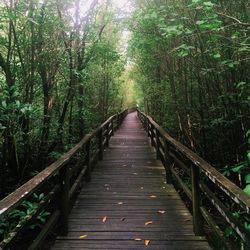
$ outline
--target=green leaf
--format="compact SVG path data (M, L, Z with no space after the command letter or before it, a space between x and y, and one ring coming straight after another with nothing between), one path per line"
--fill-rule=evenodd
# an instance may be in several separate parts
M0 123L0 130L3 130L7 128Z
M245 176L245 180L246 184L250 184L250 174L248 174Z
M238 88L242 87L246 85L246 82L242 81L242 82L237 83L236 87Z
M246 134L246 136L250 136L250 130L248 130Z
M221 54L219 52L215 54L212 56L216 59L221 58Z
M6 101L2 101L2 107L5 108L7 107L7 105Z
M247 154L247 158L249 163L250 163L250 150Z
M239 65L239 62L237 61L233 61L235 62L231 62L227 65L231 68L233 68L237 65Z
M243 191L247 194L250 195L250 184L248 184L244 189Z
M201 20L195 22L197 23L195 24L200 25L205 24L205 21Z
M244 225L245 229L249 231L250 231L250 223L245 222Z
M240 173L243 168L245 168L245 164L244 163L239 165L238 165L232 168L232 171L235 173Z
M213 7L214 5L211 1L208 1L203 3L206 7Z
M240 218L240 213L239 212L235 212L231 215L234 215L232 216L238 219Z
M230 237L233 233L233 229L228 227L228 228L225 229L224 233L225 237Z

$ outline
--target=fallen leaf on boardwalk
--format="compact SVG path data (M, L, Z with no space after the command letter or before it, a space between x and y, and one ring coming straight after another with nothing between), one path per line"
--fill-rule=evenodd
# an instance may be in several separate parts
M139 238L136 238L133 240L137 241L141 241L143 239Z
M121 221L125 221L126 218L121 218Z
M110 185L108 184L103 185L106 187L107 187Z
M157 196L153 195L151 195L150 198L157 198Z
M139 175L137 173L133 173L135 175Z
M118 205L122 205L124 203L122 202L118 202Z
M144 240L145 247L146 246L148 246L150 242L150 240Z
M163 214L167 212L164 210L159 210L158 213Z
M149 221L145 222L145 224L146 226L154 223L152 222L154 221Z
M87 237L87 235L82 235L78 238L83 239Z
M104 217L103 217L102 221L104 224L107 220L107 216L106 216Z
M145 188L141 187L142 190Z

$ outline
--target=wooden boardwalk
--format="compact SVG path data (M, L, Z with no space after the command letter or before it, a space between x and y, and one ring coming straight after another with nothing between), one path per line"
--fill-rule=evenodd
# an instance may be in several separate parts
M103 161L98 163L92 174L92 179L91 183L86 184L79 195L69 217L69 234L65 237L58 237L52 249L56 250L61 249L156 249L196 250L211 249L205 239L194 235L192 223L192 217L182 201L173 186L165 183L165 172L161 162L156 160L155 153L150 145L146 134L143 129L135 112L129 114L125 119L121 127L115 134L110 141L110 146L105 151Z

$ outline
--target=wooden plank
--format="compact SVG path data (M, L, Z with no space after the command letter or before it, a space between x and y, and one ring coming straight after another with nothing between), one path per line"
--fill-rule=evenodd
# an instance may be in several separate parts
M149 239L150 243L146 248L153 249L197 249L201 250L210 248L205 239L195 236L193 232L192 216L185 206L179 195L172 185L166 184L165 169L161 162L156 160L156 154L152 147L149 145L149 141L135 113L131 113L126 117L124 122L120 128L110 140L110 147L103 151L103 161L97 164L92 174L92 182L86 183L81 191L69 217L69 232L67 236L57 238L53 249L145 249L144 240ZM134 238L141 238L141 241L135 241Z
M138 241L132 240L98 240L100 241L92 240L62 240L58 241L54 249L134 249L145 249L144 240ZM195 241L177 241L157 240L152 240L146 249L161 249L161 250L165 249L178 250L202 250L200 249L206 250L210 250L210 248L206 242L194 240Z

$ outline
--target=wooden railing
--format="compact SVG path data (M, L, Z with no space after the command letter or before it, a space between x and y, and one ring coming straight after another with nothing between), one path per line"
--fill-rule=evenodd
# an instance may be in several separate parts
M156 150L157 158L161 160L166 170L166 177L167 183L173 183L183 190L186 195L192 202L193 221L194 231L196 235L203 235L204 221L208 224L214 235L216 240L215 244L223 245L224 248L231 248L220 226L222 222L221 218L223 218L225 224L232 228L246 246L250 247L250 232L247 228L250 224L250 197L208 163L191 150L174 139L168 134L149 116L138 110L138 116L151 140L152 145Z
M58 222L61 236L67 234L68 228L68 217L70 208L76 194L85 179L88 183L91 179L91 174L92 168L97 161L103 159L103 150L109 143L109 141L114 132L121 124L124 118L128 114L128 109L118 114L112 116L94 131L90 134L86 135L77 145L59 159L8 196L0 201L0 223L4 224L11 229L9 233L0 239L0 249L15 249L14 245L18 239L22 238L22 243L28 238L30 227L36 225L38 220L47 222L43 224L39 223L37 233L27 246L27 249L37 249L47 235ZM21 219L15 224L17 217ZM31 230L33 235L35 230Z

